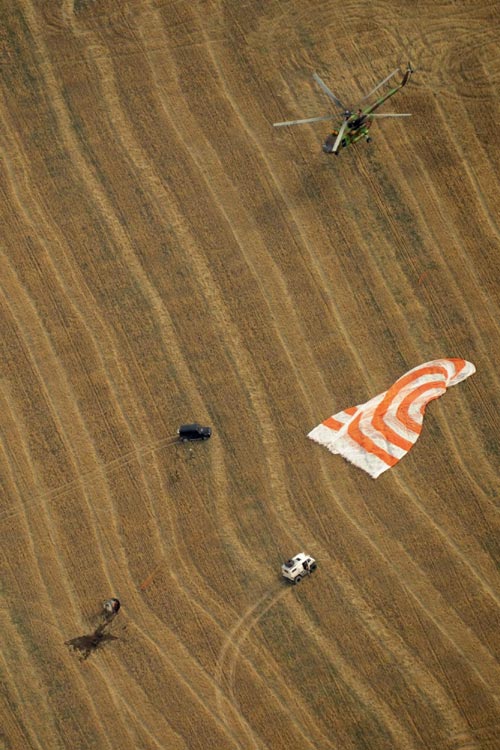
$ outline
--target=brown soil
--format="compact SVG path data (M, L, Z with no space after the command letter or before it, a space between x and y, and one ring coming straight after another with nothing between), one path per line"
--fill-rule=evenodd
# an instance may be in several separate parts
M2 92L0 324L0 550L1 574L0 745L1 750L248 750L255 748L322 750L493 750L500 747L498 443L499 425L498 319L500 5L495 0L312 2L308 0L53 0L19 0L0 9ZM429 407L419 442L401 463L375 481L305 437L322 418L383 391L402 373L423 361L445 356L466 357L478 373ZM331 158L320 151L329 123L276 131L272 122L329 113L329 103L310 78L315 69L342 99L355 99L408 58L418 71L384 111L411 112L412 118L376 122L371 145L360 143ZM279 579L280 562L302 549L318 558L319 570L295 589ZM211 441L186 447L174 441L178 425L192 420L214 427ZM99 634L98 608L111 595L123 602L119 615Z

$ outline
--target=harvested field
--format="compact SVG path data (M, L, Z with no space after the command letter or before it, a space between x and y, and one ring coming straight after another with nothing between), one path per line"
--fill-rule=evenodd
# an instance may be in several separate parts
M1 252L0 259L0 559L1 565L0 750L494 750L500 747L499 426L499 190L500 3L480 0L352 0L198 0L23 0L1 4ZM438 357L464 357L476 365L478 373L429 406L421 437L406 458L376 481L306 438L308 431L329 415L380 393L412 366ZM342 99L357 98L408 58L418 71L385 110L414 116L374 124L372 144L358 143L334 158L320 151L329 123L277 130L272 122L329 113L329 102L310 78L315 70ZM317 557L319 570L297 589L280 580L280 563L302 549ZM193 421L213 426L212 440L189 447L174 441L178 425ZM123 603L119 615L103 629L98 610L110 595Z

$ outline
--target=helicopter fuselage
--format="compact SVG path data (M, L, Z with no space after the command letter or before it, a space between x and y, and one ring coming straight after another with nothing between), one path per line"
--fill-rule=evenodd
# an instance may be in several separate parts
M352 115L352 122L348 120L348 128L344 133L340 146L345 147L358 141L364 138L369 139L369 129L373 121L363 116ZM327 137L321 149L326 153L332 153L339 130L333 130Z

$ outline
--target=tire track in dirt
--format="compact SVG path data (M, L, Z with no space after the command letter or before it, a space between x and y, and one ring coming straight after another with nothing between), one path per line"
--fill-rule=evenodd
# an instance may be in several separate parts
M135 462L139 462L140 458L164 449L172 445L177 442L175 438L168 437L150 444L142 445L138 445L136 449L123 454L112 460L106 463L100 463L98 468L85 471L79 474L77 478L39 495L32 501L23 503L23 507L26 511L50 500L54 500L65 494L70 490L79 488L86 482L96 479L103 481L103 475L107 475L111 472L120 470ZM18 510L0 512L0 522L4 519L10 518L22 512ZM113 507L109 507L104 513L111 513L115 512Z
M399 742L398 747L415 748L414 742L398 720L393 712L377 695L342 655L340 649L335 647L334 642L319 635L316 627L296 599L291 599L286 605L290 615L294 615L293 621L301 623L301 627L308 637L321 652L323 657L333 664L343 682L355 695L358 701L384 722L384 726L393 738ZM240 660L246 658L242 652L242 646L252 630L281 597L287 594L286 589L269 599L269 595L264 595L256 604L251 606L237 622L229 633L221 650L218 665L219 678L222 684L225 677L233 704L239 705L235 694L235 673ZM318 733L319 728L307 720L307 707L297 702L297 696L291 693L287 705L297 705L302 722L308 721L308 734L304 736L315 747L333 747L333 738ZM258 665L254 658L250 663L254 671L258 672ZM227 658L227 653L232 648L234 653ZM262 653L260 643L258 653ZM268 655L264 657L267 665Z
M143 618L138 618L135 608L135 602L131 600L128 615L129 619L128 638L130 652L133 636L133 630L140 634L140 650L149 662L151 653L155 655L153 661L163 663L175 674L178 685L177 691L181 689L185 692L185 700L192 700L198 707L200 713L195 716L204 717L211 721L217 732L225 732L227 728L219 717L217 710L212 705L213 692L219 690L214 678L205 670L198 667L193 657L188 651L186 647L179 642L175 634L163 627L159 629L152 626L157 618L154 614L144 613ZM143 674L139 675L141 688L152 695L156 692L151 689L157 678ZM188 712L183 712L185 716L177 716L178 720L185 723L189 721ZM138 652L139 643L129 657L134 660L134 654ZM191 721L195 715L189 712ZM208 742L208 735L204 738ZM148 690L147 684L151 685ZM172 716L170 723L174 720Z
M269 481L269 497L273 499L271 508L263 505L260 540L276 538L276 553L279 554L285 539L287 544L292 536L296 540L307 540L316 548L318 536L330 541L332 535L327 524L335 521L335 513L329 511L321 518L327 504L330 505L328 493L331 491L336 503L342 503L348 516L355 520L354 533L348 533L353 545L358 546L362 555L363 547L375 538L375 548L379 550L378 564L382 575L388 569L401 585L411 589L410 593L416 608L440 629L444 638L451 640L452 651L464 649L468 664L463 663L464 675L468 679L468 669L475 669L492 685L496 672L491 652L485 652L482 646L475 655L477 643L476 634L481 634L481 614L484 610L485 592L481 589L481 580L494 591L494 576L491 568L485 568L478 555L477 537L471 526L470 537L461 536L460 529L464 528L468 516L448 520L435 511L428 503L420 501L420 486L409 464L407 473L411 488L408 491L402 477L388 486L389 501L391 495L400 495L402 487L417 509L414 516L422 519L419 533L444 540L447 558L453 562L453 566L466 565L467 573L462 592L460 592L457 613L443 600L439 584L440 576L430 575L418 567L418 547L409 546L402 552L399 547L397 525L384 527L384 523L378 520L375 523L369 511L360 505L360 488L363 486L340 469L334 474L335 466L331 463L327 465L325 456L323 477L313 481L314 491L318 491L317 498L308 485L312 474L302 462L298 474L303 479L300 484L301 493L310 506L317 505L309 518L303 514L298 499L291 499L297 492L289 475L293 459L284 450L284 441L278 440L275 434L278 423L281 426L280 418L277 415L286 403L293 404L294 397L304 402L303 411L314 415L318 396L328 401L326 355L322 362L313 346L309 346L310 332L313 329L311 320L304 323L297 310L301 308L298 304L292 274L299 269L286 264L276 251L273 234L266 227L259 227L259 248L248 251L245 246L249 233L255 229L255 216L253 208L227 210L227 203L238 195L238 183L241 183L244 175L233 174L226 180L224 176L228 168L218 156L221 152L210 139L216 131L208 128L196 142L196 159L192 159L192 156L186 157L189 147L187 134L178 156L187 163L187 157L194 163L192 174L197 174L196 185L204 187L197 175L204 174L205 184L213 188L209 200L204 204L216 212L217 221L227 222L257 283L259 314L253 319L272 323L275 350L279 341L279 349L285 351L293 376L288 378L287 383L295 383L288 394L288 400L276 401L273 389L267 387L265 375L261 369L262 351L252 350L247 343L247 322L241 318L241 311L232 307L230 295L231 284L220 278L219 271L212 267L212 274L207 280L204 276L206 264L211 264L210 248L204 248L201 242L196 247L197 222L190 223L183 215L182 198L162 193L160 183L162 174L147 149L141 150L141 139L133 143L134 132L132 120L124 109L123 102L112 100L115 83L114 76L122 76L118 61L123 61L139 45L136 26L140 27L147 36L152 24L151 18L144 24L142 19L143 8L148 13L152 6L143 4L136 15L125 23L133 28L120 28L124 22L118 14L109 33L105 33L99 42L101 32L90 6L78 18L79 28L85 36L81 40L80 50L88 44L86 65L91 65L92 61L98 63L96 82L92 95L96 101L101 91L105 94L106 107L110 111L112 120L118 122L123 141L112 144L118 162L123 158L124 152L138 145L133 154L133 168L129 174L153 196L148 196L147 206L150 211L165 211L179 226L180 244L191 262L191 252L197 253L197 261L192 269L194 283L199 283L211 306L217 311L214 326L221 338L226 338L227 319L233 326L229 332L229 339L237 350L245 352L240 355L235 366L239 369L239 378L250 405L241 419L250 422L250 415L255 417L255 425L262 425L260 410L265 409L265 431L269 432L268 442L255 440L248 445L248 456L252 461L259 461L266 451L265 461L261 465L262 482L255 485L258 493L260 487ZM140 368L135 369L127 363L125 366L120 360L126 350L121 333L113 331L113 316L107 323L105 309L96 304L97 314L102 320L101 326L90 310L91 305L83 303L87 293L82 273L82 286L80 288L80 304L75 307L82 323L88 323L89 335L97 342L107 380L115 380L113 412L120 410L127 413L126 399L134 414L126 421L131 432L132 448L115 458L116 454L102 468L102 479L100 479L101 469L96 459L97 471L80 475L72 482L48 490L61 500L60 512L55 507L53 519L62 539L71 539L64 515L73 494L77 489L86 497L87 504L96 500L101 504L101 497L92 498L92 487L100 487L103 497L102 509L87 510L87 515L92 514L93 533L99 537L101 547L93 552L95 559L107 560L107 569L116 587L117 584L123 591L136 589L144 565L136 554L126 550L126 535L132 527L134 516L127 518L129 504L121 496L128 492L135 494L155 519L154 526L149 526L143 540L152 545L164 545L177 536L173 549L183 555L183 566L174 586L169 586L174 604L181 590L187 600L191 601L194 609L193 617L201 621L201 626L217 630L215 637L200 647L200 641L189 642L190 628L174 629L163 635L163 630L166 625L153 587L151 596L160 617L147 614L143 617L144 596L133 594L134 621L142 626L132 654L126 656L135 676L130 675L124 661L115 673L115 664L121 660L121 651L109 649L101 655L110 674L116 679L109 679L118 710L122 728L135 719L127 714L127 705L132 702L128 699L133 694L138 708L137 724L148 738L147 742L154 742L156 747L162 747L162 728L169 726L163 715L169 715L172 705L168 696L154 694L160 690L165 676L162 663L158 664L158 677L143 676L143 671L152 661L149 659L154 650L150 645L143 648L143 626L147 635L150 628L160 651L169 656L175 671L169 674L182 674L198 697L198 707L193 710L194 715L201 711L205 716L203 707L209 696L216 696L229 717L229 724L234 727L234 735L228 734L228 728L217 720L218 711L212 712L212 718L206 718L207 726L218 725L223 746L235 742L247 743L250 748L259 736L259 724L253 720L246 735L246 729L241 723L245 719L236 699L238 698L236 676L239 676L238 665L246 668L241 687L248 690L244 697L252 695L260 677L255 672L260 659L272 659L272 668L268 667L276 686L268 694L282 704L291 695L287 684L287 665L278 660L267 642L258 657L253 654L253 644L257 637L252 628L258 629L258 619L245 634L248 623L234 634L234 644L227 647L223 664L222 680L226 690L218 689L209 665L213 644L221 640L225 622L233 620L240 591L229 596L224 614L224 598L233 583L232 579L225 590L223 581L219 591L216 586L207 591L195 566L196 556L188 548L195 522L176 505L175 499L190 491L193 496L193 507L203 509L202 491L197 486L197 477L201 468L212 483L212 497L209 498L210 508L222 506L217 522L228 526L223 530L224 541L237 553L230 577L235 577L248 565L261 584L267 576L253 563L249 544L239 538L239 522L234 507L235 497L230 495L238 487L232 474L241 475L237 459L242 457L229 452L227 438L213 443L210 464L197 463L196 470L187 462L180 471L179 492L175 492L168 472L172 472L172 462L168 453L155 448L160 431L150 417L152 410L141 397L141 384L133 380ZM343 572L353 587L363 589L365 609L355 617L363 622L376 611L373 633L365 626L373 639L378 634L401 657L401 673L407 679L413 676L416 682L414 689L407 688L407 698L417 697L416 706L425 706L427 694L438 715L444 716L445 731L450 731L446 745L461 743L461 745L472 743L475 748L479 740L468 740L477 735L464 724L464 730L450 706L470 705L455 698L445 675L443 676L438 669L436 675L429 658L412 649L410 643L403 638L399 642L393 635L398 635L398 621L381 613L373 602L375 591L366 590L354 573L346 569ZM278 192L283 197L274 201L279 225L285 227L291 221L294 227L300 227L297 244L292 245L302 252L306 247L313 261L313 277L317 287L317 296L313 293L311 301L320 305L336 292L332 281L334 266L325 260L326 252L322 256L315 252L321 238L325 238L334 224L323 221L319 213L313 216L322 226L316 235L312 233L306 220L307 208L300 212L287 185L293 171L289 166L274 166L274 156L269 152L268 166L264 170L260 159L249 162L251 169L256 169L268 178L266 190L261 194L274 196ZM196 378L189 373L187 335L176 328L176 319L169 308L168 313L159 308L166 298L166 290L175 293L174 287L156 283L150 271L150 257L137 251L133 242L129 242L129 252L136 253L137 262L151 285L152 294L156 294L157 308L150 297L150 290L144 292L151 309L164 327L166 321L168 336L162 331L166 346L177 346L174 358L178 374L186 388L186 400L204 412L211 397L202 396ZM334 327L338 318L349 332L350 352L357 352L358 364L349 371L349 368L338 370L340 382L348 374L353 377L360 362L370 362L362 372L362 381L370 386L377 382L381 373L385 373L384 365L372 364L377 357L374 357L374 342L362 342L362 336L356 341L351 340L358 320L350 320L349 309L336 302L336 317L331 318ZM189 85L194 85L195 79L186 74L179 56L176 68L172 67L171 59L156 52L147 61L143 51L137 53L138 64L142 64L146 70L150 67L160 71L160 87L168 81L168 71L183 71L183 85L188 87L183 91L169 85L168 96L160 100L165 105L175 105L176 97L192 103L194 100ZM380 701L381 724L392 728L392 738L402 746L409 742L405 739L405 730L409 728L408 737L418 737L418 720L416 730L406 716L401 722L402 729L393 724L393 685L389 691L389 699ZM17 471L24 472L32 455L24 452L28 450L29 431L24 427L22 451L9 453L11 447L5 443L5 467L10 471L9 492L19 495L19 490L13 489ZM247 7L235 10L233 17L217 15L218 24L225 24L229 30L226 39L245 44L247 14L251 10ZM220 96L222 101L227 101L227 92L234 91L235 83L227 73L232 69L225 62L227 50L217 58L220 66L219 77L227 88L224 92L219 83L206 90L206 95ZM205 33L205 42L196 41L201 30L207 31L207 23L201 13L191 39L201 66L210 61L205 52L197 54L209 47L214 51L212 32ZM364 706L371 704L360 663L359 677L357 673L349 673L350 660L344 665L344 680L358 687L353 691L363 697ZM397 298L394 296L394 284L398 281L398 270L384 287L378 282L381 296L387 298L383 304L388 318L397 310ZM269 144L252 130L253 120L248 119L249 111L241 108L239 97L234 100L240 107L238 114L239 121L242 116L247 117L248 129L244 133L255 136L256 154L265 153ZM68 74L62 85L71 85L70 66L64 65L64 58L56 51L52 61L43 59L40 70L58 71L61 65ZM71 262L69 262L59 277L59 284L64 288L66 297L61 297L61 307L68 307L68 294L71 294ZM188 113L188 107L181 112L175 111L179 132L183 135L189 131L189 127L197 119ZM354 9L350 5L343 28L346 35L352 32L351 24L357 24L363 10L361 2ZM334 666L338 662L338 655L333 647L327 652L328 642L324 640L324 629L318 631L318 649L327 655L327 660ZM460 444L460 437L453 435L439 414L437 422L449 445L450 443L454 456ZM487 495L488 481L491 481L491 464L481 457L481 469L488 469L488 481L483 481L481 502L484 508L487 501L492 508L491 495ZM94 151L92 163L82 144L79 164L86 164L90 172L100 164L99 150ZM404 327L402 354L408 356L408 351L418 351L420 347L413 342L412 332ZM465 618L478 598L482 610L477 614L477 623L468 632ZM63 556L52 580L59 582L68 578L65 574L71 570ZM353 266L343 262L342 284L350 289ZM464 459L469 474L466 486L472 488L477 480L470 457ZM30 316L21 313L21 333L26 337L31 331ZM485 306L485 295L462 311L466 320L468 313ZM117 218L118 201L111 197L105 207L111 217ZM108 223L118 245L127 236L130 240L126 228L120 236L119 228ZM47 528L34 537L40 550L46 550ZM13 433L13 420L19 419L15 411L4 419L9 438ZM91 661L86 690L92 689L92 673L102 663ZM277 315L273 294L284 296L284 309ZM307 379L313 380L312 376L301 373L301 368L313 371L319 382L308 389ZM262 29L265 30L269 13L263 6L256 9L256 13L261 13ZM263 259L266 243L274 257L264 266L259 266ZM342 223L342 213L345 214L346 200L338 207L341 232L344 232L345 222ZM80 609L81 590L71 608L70 618ZM61 48L65 53L75 48L69 35ZM42 23L37 33L37 44L48 36ZM177 650L180 639L190 654L190 661ZM49 586L51 611L55 611L54 583ZM204 648L204 670L193 656ZM295 361L302 342L306 342L303 362ZM245 92L252 106L260 102L253 91ZM454 333L447 315L441 318L448 329L445 334L451 336ZM31 170L26 160L23 167L29 173L34 185L36 180L35 169ZM47 506L49 495L44 498L41 518L50 514ZM173 747L180 747L180 735L170 735ZM391 9L385 5L382 18L391 21ZM145 565L149 556L158 560L158 550L147 550ZM78 152L79 140L66 140L70 151L74 146ZM76 451L80 460L88 461L88 451ZM395 180L404 187L405 182L402 172L396 173ZM3 527L7 531L15 521L5 517ZM289 614L295 623L299 614L298 605ZM360 310L376 310L371 299ZM307 28L312 35L314 28L314 17L309 18ZM28 505L18 516L20 522L23 513L31 521ZM148 688L151 688L154 704L148 707ZM49 260L57 265L57 254L51 250ZM391 231L398 237L398 221L393 222ZM227 234L217 231L217 241L224 241ZM67 441L77 426L68 425ZM444 285L452 282L448 272L443 276ZM361 244L362 252L370 250L367 240ZM239 68L246 65L244 47ZM466 419L469 416L468 405L461 406ZM436 26L436 39L446 25ZM204 74L196 77L197 85L204 83ZM441 737L444 730L436 725L434 732ZM443 18L436 9L431 9L435 19ZM89 594L88 582L83 587L85 600ZM98 200L107 195L108 188L103 187ZM177 31L184 37L187 33L185 25ZM386 354L394 343L387 344L381 354ZM381 633L378 631L379 620L387 630ZM54 24L59 24L58 11L54 11ZM126 70L120 83L126 89ZM148 75L145 76L145 87L152 86ZM469 593L465 589L470 580L474 583ZM106 716L99 705L96 706L100 717ZM224 217L217 205L222 204L226 209ZM43 232L49 231L44 222L39 223ZM130 731L130 746L137 735ZM67 18L73 4L66 3ZM342 188L349 187L346 179L341 179ZM473 195L476 188L469 183L469 193ZM175 201L173 210L165 205L172 200ZM431 696L438 683L442 690ZM355 226L352 237L361 237ZM372 738L377 747L383 738ZM107 331L105 339L100 338L99 331ZM57 88L54 87L49 96L53 100ZM314 210L314 200L308 204L308 210ZM374 491L375 498L380 503L381 494ZM260 270L265 272L263 281L258 278ZM271 302L263 304L266 295L270 295ZM402 660L410 654L415 662ZM303 161L311 156L302 150ZM16 676L8 677L12 684L16 684ZM308 54L302 56L300 60L297 58L301 66ZM111 191L118 183L108 182ZM276 50L275 59L280 60L280 50ZM424 678L415 668L415 664L423 671ZM232 179L231 193L225 193ZM314 618L309 620L312 635ZM54 222L52 233L56 236L57 228ZM58 250L60 258L63 245L60 242ZM294 436L293 448L300 444ZM107 679L105 669L99 679ZM155 91L156 101L160 102L159 92ZM245 649L246 639L253 641ZM115 347L110 358L109 346ZM304 414L295 416L298 423ZM90 35L87 35L87 24L91 27ZM479 432L473 436L476 445ZM384 197L382 193L379 199L382 206ZM426 323L426 336L431 324ZM208 549L215 549L211 540ZM270 550L265 541L266 555ZM58 374L64 374L64 368L59 369ZM151 393L151 402L154 401L154 390ZM140 693L139 685L147 689ZM167 139L172 130L166 129ZM436 652L436 660L440 658L439 650ZM343 521L344 530L350 527ZM91 191L97 182L89 185ZM494 424L493 413L491 414L491 424ZM244 231L241 230L241 222L244 222ZM24 462L17 465L14 459ZM175 187L182 193L181 185ZM292 313L287 324L287 314ZM334 249L334 243L326 246ZM3 391L9 397L9 389ZM387 528L391 532L387 540ZM31 656L25 656L28 664ZM324 187L325 181L317 182ZM219 305L221 299L226 307ZM358 612L356 602L353 610ZM415 717L426 715L425 711ZM297 175L297 184L302 175ZM184 376L186 374L190 377L189 382ZM349 491L353 492L348 502ZM203 162L203 151L207 152ZM272 173L274 182L268 177ZM51 267L49 275L55 273ZM286 331L288 324L292 332ZM61 34L68 34L61 28ZM175 91L175 97L168 98ZM84 465L92 468L92 463ZM182 741L184 747L186 733ZM128 198L125 191L122 197ZM116 382L120 373L119 385ZM362 711L358 712L361 721ZM361 341L362 346L359 349L358 344ZM196 603L200 591L200 600ZM401 273L404 275L402 262ZM287 361L280 356L280 361ZM106 14L99 15L105 19ZM263 317L262 310L267 311ZM444 671L446 664L440 668ZM462 711L468 716L465 708ZM331 578L335 578L336 570ZM126 736L126 728L122 736ZM160 44L155 49L160 50Z
M29 310L36 311L38 323L33 329L28 329L26 335L29 341L33 337L33 348L40 351L38 358L42 366L44 359L44 348L50 343L60 368L65 370L66 390L76 391L75 402L79 397L83 403L87 397L87 386L94 398L101 411L100 417L107 427L104 407L111 392L109 388L100 388L98 383L94 384L90 382L89 374L92 370L94 363L99 360L97 352L89 343L84 324L80 329L80 321L63 289L58 283L57 272L45 286L44 292L48 302L40 303L42 297L37 276L42 274L47 266L51 266L48 257L43 255L35 261L33 255L28 251L27 256L34 266L34 279L29 280L27 285L24 277L25 271L21 264L19 274L10 273L11 285L30 299ZM53 325L49 326L40 323L40 318L51 314L58 321L59 329L55 335ZM85 373L83 390L72 374L74 364ZM17 309L18 326L22 329L25 316L24 311ZM87 356L84 362L75 345L75 339L78 337L82 352ZM69 450L73 444L78 445L78 436L74 435L72 440L67 443ZM11 305L16 305L16 293L11 293ZM57 389L53 388L53 401L57 396ZM110 437L116 438L112 435L113 427L109 426ZM115 398L115 411L119 412ZM92 424L88 424L88 429L92 429Z
M282 463L279 458L279 449L272 438L273 428L266 396L258 374L250 375L255 369L242 341L241 335L235 326L229 313L228 309L221 296L217 291L217 284L208 265L201 254L196 251L194 242L188 242L193 248L191 259L193 266L197 271L198 278L203 279L206 293L210 295L210 309L219 322L220 329L224 330L234 344L232 351L238 365L238 370L241 378L245 374L244 380L246 389L253 405L254 411L263 427L262 439L266 448L266 460L271 477L271 482L273 487L282 482L283 470L277 471L274 467ZM183 136L176 128L175 122L171 122L186 150L188 150ZM211 191L211 186L207 181L206 186L208 191ZM234 231L232 223L228 220L231 230ZM179 224L183 218L179 216Z
M250 605L228 633L220 651L216 667L215 676L216 681L222 692L225 683L231 707L236 713L237 724L242 727L251 743L250 747L258 747L262 745L241 712L235 691L236 669L240 660L244 659L242 651L242 646L254 628L268 611L273 607L288 593L286 588L273 592L266 592L255 604ZM298 723L293 714L289 713L289 721L294 725L304 741L312 748L323 747L321 748L333 747L326 737L301 714L302 725ZM224 721L229 721L222 702L222 693L218 693L217 705L220 715L224 717Z
M163 330L165 331L166 316L166 312L163 308L161 311L162 315ZM169 337L169 344L172 349L174 345L174 341L173 337ZM66 116L64 112L60 112L60 116L63 121L67 120ZM152 293L151 289L148 285L148 283L143 279L145 287L148 287L148 292ZM156 307L162 307L161 303L157 298L156 303ZM69 131L67 137L71 143L72 137ZM85 174L85 169L81 163L82 170ZM109 220L112 225L113 223L111 217L109 216ZM76 150L78 151L78 146L76 146ZM114 228L116 231L116 222ZM96 187L95 182L93 187ZM73 146L75 145L73 140ZM92 182L92 178L90 181ZM136 270L138 272L137 267Z
M140 144L136 142L128 124L115 88L113 84L114 76L112 68L105 56L100 56L96 68L101 79L103 95L113 113L115 123L120 126L118 131L129 156L134 162L138 171L140 171L142 179L146 181L159 206L165 202L166 187L162 183L152 164L142 151ZM198 275L206 286L207 267L203 267ZM180 214L178 220L177 233L181 231L183 220ZM194 246L194 239L188 236L186 242ZM190 378L194 392L195 388L194 381ZM194 567L192 573L198 573ZM217 467L221 467L220 460ZM182 354L175 358L180 359ZM188 370L186 361L186 372ZM172 339L169 344L172 346ZM187 559L185 555L182 559Z
M231 721L228 717L228 713L224 706L223 694L224 686L224 678L226 674L226 656L230 647L234 647L236 653L238 653L241 642L250 631L254 620L256 621L265 613L266 609L262 607L271 596L268 591L254 604L249 606L226 636L219 654L214 675L215 682L219 687L216 698L218 712L226 726L230 729ZM228 691L230 710L235 713L236 723L236 729L243 730L246 738L252 748L259 747L260 744L251 727L241 713L235 700L233 683L230 683ZM237 643L234 639L236 635L240 636L240 629L244 635ZM272 595L270 607L277 601L276 595ZM245 744L238 742L238 748L244 748ZM257 609L258 613L256 617L252 617ZM250 617L250 625L247 624Z
M456 549L455 547L455 551L458 551ZM491 595L491 591L490 589L490 593ZM450 435L451 437L451 432ZM463 558L463 555L462 556Z

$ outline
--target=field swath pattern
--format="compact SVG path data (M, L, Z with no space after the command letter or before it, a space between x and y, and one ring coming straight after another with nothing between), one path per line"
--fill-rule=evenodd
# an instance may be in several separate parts
M309 750L493 750L500 746L500 620L498 490L499 441L499 108L499 2L407 3L400 0L282 1L174 0L19 0L0 9L2 245L0 256L0 631L0 750L239 750L301 748ZM403 460L376 481L305 438L321 419L384 389L416 364L444 357L464 358L477 366L475 375L429 408L418 442ZM328 102L311 79L315 70L343 100L355 100L408 58L417 72L386 110L412 113L412 118L375 122L371 144L360 143L330 158L320 150L330 123L275 131L273 122L328 113ZM117 595L123 607L108 630L111 637L85 659L66 643L96 631L101 602ZM295 589L279 579L281 561L303 549L318 559L318 571ZM213 426L212 440L189 447L175 441L178 424L193 421Z

